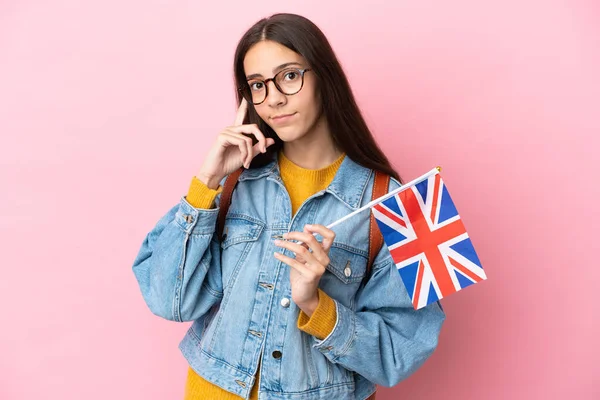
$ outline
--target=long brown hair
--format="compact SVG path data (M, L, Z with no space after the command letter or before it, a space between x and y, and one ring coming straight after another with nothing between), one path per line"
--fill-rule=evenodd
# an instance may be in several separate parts
M402 182L398 173L393 169L385 155L378 146L357 105L346 76L335 54L323 32L307 18L295 14L278 13L257 22L245 33L238 44L234 59L234 72L236 89L248 84L243 64L246 53L257 42L265 40L275 41L304 57L317 77L317 89L320 93L323 110L329 126L334 143L351 159L364 167L381 171ZM263 121L256 112L253 105L249 102L246 123L256 123L262 132L275 140L275 144L271 145L265 154L259 153L252 162L251 168L263 165L272 158L272 153L282 148L283 142L268 124ZM241 91L237 90L238 105L243 100Z

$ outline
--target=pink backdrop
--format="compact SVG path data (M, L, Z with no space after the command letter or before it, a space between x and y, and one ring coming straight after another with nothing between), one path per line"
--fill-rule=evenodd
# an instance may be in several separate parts
M146 232L184 194L214 136L233 120L232 57L238 38L257 18L278 11L299 12L323 28L345 67L365 116L401 174L409 181L439 164L490 279L443 300L448 317L436 352L417 373L394 388L380 388L380 399L599 399L599 329L597 241L593 230L600 224L597 210L600 82L600 7L596 1L381 1L361 2L301 0L294 8L275 1L234 2L98 1L9 1L0 2L0 185L1 268L0 399L181 399L187 367L176 346L189 325L163 321L146 309L130 267Z

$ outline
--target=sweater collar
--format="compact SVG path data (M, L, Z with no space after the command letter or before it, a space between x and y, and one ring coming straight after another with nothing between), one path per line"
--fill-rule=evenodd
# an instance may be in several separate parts
M359 208L368 183L374 170L359 165L346 155L338 169L332 181L325 190L353 210ZM282 182L276 152L274 152L270 161L266 164L260 167L244 170L240 176L238 181L254 180L262 178L266 178Z

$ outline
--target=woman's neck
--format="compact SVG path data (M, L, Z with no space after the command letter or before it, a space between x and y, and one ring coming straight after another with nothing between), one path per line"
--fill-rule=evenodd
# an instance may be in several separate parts
M291 142L285 142L283 145L283 152L286 157L296 165L306 169L310 169L314 170L326 167L336 161L342 155L342 150L337 148L334 143L323 114L312 129L300 138Z

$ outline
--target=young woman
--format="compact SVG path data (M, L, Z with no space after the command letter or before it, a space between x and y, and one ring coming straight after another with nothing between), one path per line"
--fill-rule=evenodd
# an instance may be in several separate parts
M192 179L188 193L162 217L146 237L132 267L144 298L152 313L173 321L194 321L179 347L189 363L185 399L359 399L374 398L376 384L392 387L413 373L434 351L445 315L438 302L415 311L385 244L376 254L370 272L367 268L370 242L369 211L357 215L330 231L325 226L371 201L375 170L391 175L388 191L400 187L401 180L375 142L358 109L343 71L323 33L310 20L294 14L277 14L256 23L243 36L236 50L234 65L239 107L234 124L218 134L198 173ZM216 232L225 178L243 166L226 215L222 237Z

